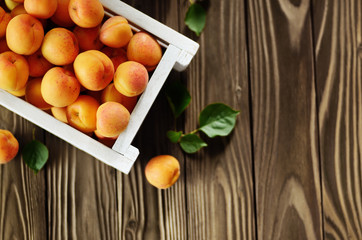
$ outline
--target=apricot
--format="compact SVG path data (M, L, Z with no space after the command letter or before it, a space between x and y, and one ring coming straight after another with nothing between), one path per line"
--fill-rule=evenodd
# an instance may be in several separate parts
M153 157L147 164L145 168L145 174L146 178L150 184L160 189L165 189L171 187L178 179L180 175L180 165L178 160L174 157L170 155L158 155L160 156Z
M107 55L111 60L114 66L115 71L116 70L120 64L127 61L127 55L126 50L122 48L117 48L105 47L100 50Z
M69 64L73 62L77 56L79 52L79 48L77 39L75 35L70 31L64 28L54 28L48 32L45 36L41 48L42 55L51 63L55 65L65 65Z
M1 129L0 130L0 164L4 164L10 161L15 158L18 152L19 148L19 144L17 140L11 132L7 130Z
M57 4L58 4L57 0L24 0L24 7L28 14L29 14L37 18L43 19L47 19L51 17L55 12L57 8Z
M12 0L15 1L13 2L24 3L24 0Z
M70 17L76 25L77 25L84 28L90 28L95 27L101 24L102 21L104 16L104 10L103 6L100 2L99 0L70 0L68 8L69 13Z
M133 110L136 104L138 99L136 95L136 97L128 97L124 95L117 91L114 85L114 83L111 83L102 91L101 100L102 103L109 102L116 102L120 103L125 107L126 107L129 112L131 113Z
M66 108L68 107L52 107L51 110L52 115L57 119L60 121L65 122L63 123L68 123L67 117L66 114Z
M41 86L41 93L45 101L49 104L56 107L63 107L67 106L71 104L78 98L80 91L80 85L73 73L61 67L53 67L44 75Z
M137 62L133 61L128 61L119 65L114 75L114 83L117 90L122 94L129 97L139 96L145 89L148 83L149 76L146 68L141 64Z
M146 67L148 71L155 69L157 65L160 61L162 57L162 51L161 47L157 41L150 34L143 32L137 32L132 38L129 43L127 47L127 54L128 60L134 61L138 62L142 64Z
M8 51L0 54L0 88L9 91L16 91L24 88L27 82L29 75L29 68L26 59L22 56L10 51Z
M118 48L126 46L132 37L134 35L133 34L132 30L126 18L119 16L113 16L104 22L100 30L100 41L107 46L114 48Z
M70 17L68 7L69 9L69 4L70 0L56 0L58 1L57 6L57 8L54 14L51 18L52 21L57 25L63 27L71 27L75 24L74 23Z
M97 50L89 50L79 54L76 58L73 65L75 74L82 86L89 90L95 91L99 91L104 89L112 80L114 73L114 69L113 64L109 57L108 57L103 53Z
M0 53L7 52L5 51L10 51L10 50L7 44L6 39L7 38L4 38L0 39Z
M42 23L34 17L28 14L21 14L11 19L7 27L6 32L6 37L7 43L9 48L16 53L24 55L30 55L37 51L40 47L42 43L44 36L44 31Z
M99 38L99 34L100 26L97 26L93 28L84 28L77 26L76 26L73 31L73 32L77 38L78 39L79 47L82 51L93 50L99 50L103 47L103 43L101 42Z
M96 130L96 121L97 123L96 117L97 111L99 104L97 100L90 96L84 95L80 95L77 100L66 108L66 114L69 125L85 133L90 133Z
M24 87L19 90L12 91L8 91L9 93L13 95L18 97L22 97L26 95L25 94L26 86Z
M12 17L11 17L10 13L6 13L0 6L0 38L4 37L6 33L6 29L8 24L10 21Z
M41 86L42 78L34 78L36 79L32 79L27 83L25 93L25 100L31 104L43 110L47 110L51 108L52 106L47 103L43 98L41 92Z
M117 139L118 136L109 138L107 137L102 136L96 129L94 132L98 140L98 141L107 146L111 148L114 144Z
M21 4L17 5L13 10L12 8L10 15L11 13L11 17L13 17L17 16L21 14L27 14L26 10L25 9L23 4Z
M27 56L27 60L29 65L29 75L32 77L42 77L49 69L53 67L53 66L49 61L44 58L40 50L39 50L34 53L34 54Z
M130 116L129 112L122 104L115 102L108 102L101 104L97 111L97 121L96 128L98 133L104 137L113 138L117 136L126 129L129 122Z

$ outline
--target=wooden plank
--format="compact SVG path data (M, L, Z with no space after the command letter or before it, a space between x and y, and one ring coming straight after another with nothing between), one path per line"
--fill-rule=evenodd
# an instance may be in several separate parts
M185 184L185 171L184 156L178 147L168 141L166 137L166 131L174 128L173 117L162 90L156 99L132 144L140 149L140 154L134 166L128 176L121 173L117 174L118 207L119 219L119 239L175 239L180 240L187 239L186 207ZM166 190L158 190L149 184L145 178L144 171L145 166L149 159L159 154L170 154L176 157L180 161L181 169L181 176L174 186ZM146 14L175 29L178 30L179 19L178 10L180 6L180 1L162 1L127 0L126 3L138 9ZM172 71L166 82L180 80L181 74L174 71ZM182 130L182 123L178 123L179 126Z
M227 1L211 1L207 14L207 20L206 27L199 38L189 31L186 32L200 42L200 50L187 70L187 80L192 99L191 105L186 113L186 131L189 132L198 127L198 116L201 110L209 104L216 102L222 102L236 109L241 111L235 130L229 137L210 139L201 134L210 146L193 155L187 155L186 162L186 175L188 239L256 239L255 228L253 177L250 125L249 90L248 76L245 1L235 0ZM183 1L180 18L182 28L186 28L183 21L189 2Z
M258 239L322 239L321 199L318 148L318 136L315 94L315 83L313 63L313 47L310 8L310 1L304 0L298 2L285 0L278 1L248 0L248 29L250 57L250 78L252 94L253 129L255 169L257 224Z
M319 116L320 147L321 151L323 198L324 220L325 225L324 232L325 239L362 239L362 125L362 60L361 56L362 32L362 4L360 0L335 1L313 1L313 15L316 64L316 73Z
M34 128L38 140L43 141L43 131L39 128L4 108L0 106L0 129L6 129L12 132L19 142L20 150L16 158L4 165L0 165L0 239L46 239L47 233L47 218L45 205L47 201L45 191L46 186L45 179L45 171L40 171L36 176L25 164L20 154L21 150L26 144L32 140L32 133Z
M48 161L46 171L47 191L48 233L48 239L117 239L118 235L118 225L116 183L116 170L100 162L86 153L75 148L69 144L51 134L46 133L46 143L50 152L50 157Z

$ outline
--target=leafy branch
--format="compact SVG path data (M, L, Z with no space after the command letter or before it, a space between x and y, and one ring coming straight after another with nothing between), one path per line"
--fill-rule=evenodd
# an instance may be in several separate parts
M207 143L202 140L197 134L201 132L205 133L207 137L212 138L219 136L226 136L230 134L234 128L236 123L236 117L240 112L235 110L223 103L213 103L205 107L199 114L199 127L189 133L183 133L182 131L172 130L168 131L167 134L168 139L173 143L178 143L183 151L187 153L194 153L202 148L207 146ZM177 81L166 86L166 96L175 119L176 120L187 107L191 101L191 97L186 87Z

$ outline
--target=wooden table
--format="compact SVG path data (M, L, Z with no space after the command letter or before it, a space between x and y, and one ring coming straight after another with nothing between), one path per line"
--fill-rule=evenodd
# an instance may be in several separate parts
M180 80L186 84L192 96L191 106L177 123L178 128L187 132L197 128L198 114L208 103L223 102L240 111L235 131L228 137L208 140L209 147L194 155L186 155L175 145L168 142L165 132L173 128L173 118L162 91L133 143L142 153L128 176L118 172L0 106L0 128L10 129L20 141L21 146L32 138L32 132L35 127L36 137L46 143L50 151L50 158L44 170L35 175L23 162L20 156L7 165L0 166L0 239L151 239L217 239L355 239L362 240L362 5L362 0L267 1L259 0L210 0L206 28L199 38L185 28L183 21L189 2L185 0L128 0L127 3L192 38L200 44L200 49L187 71L182 73L172 72L167 81ZM180 180L168 190L157 190L145 181L144 168L149 158L160 154L172 154L180 160L182 170Z

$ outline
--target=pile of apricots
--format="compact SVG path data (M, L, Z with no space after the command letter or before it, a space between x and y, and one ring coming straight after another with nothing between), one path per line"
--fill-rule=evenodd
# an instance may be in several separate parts
M6 0L7 7L0 7L0 88L10 93L51 114L57 119L68 124L82 132L94 137L106 145L111 146L120 134L128 125L131 113L137 102L138 98L143 92L147 86L149 78L149 72L155 69L162 56L162 50L156 39L146 32L134 32L127 20L123 16L105 17L105 11L99 0Z

